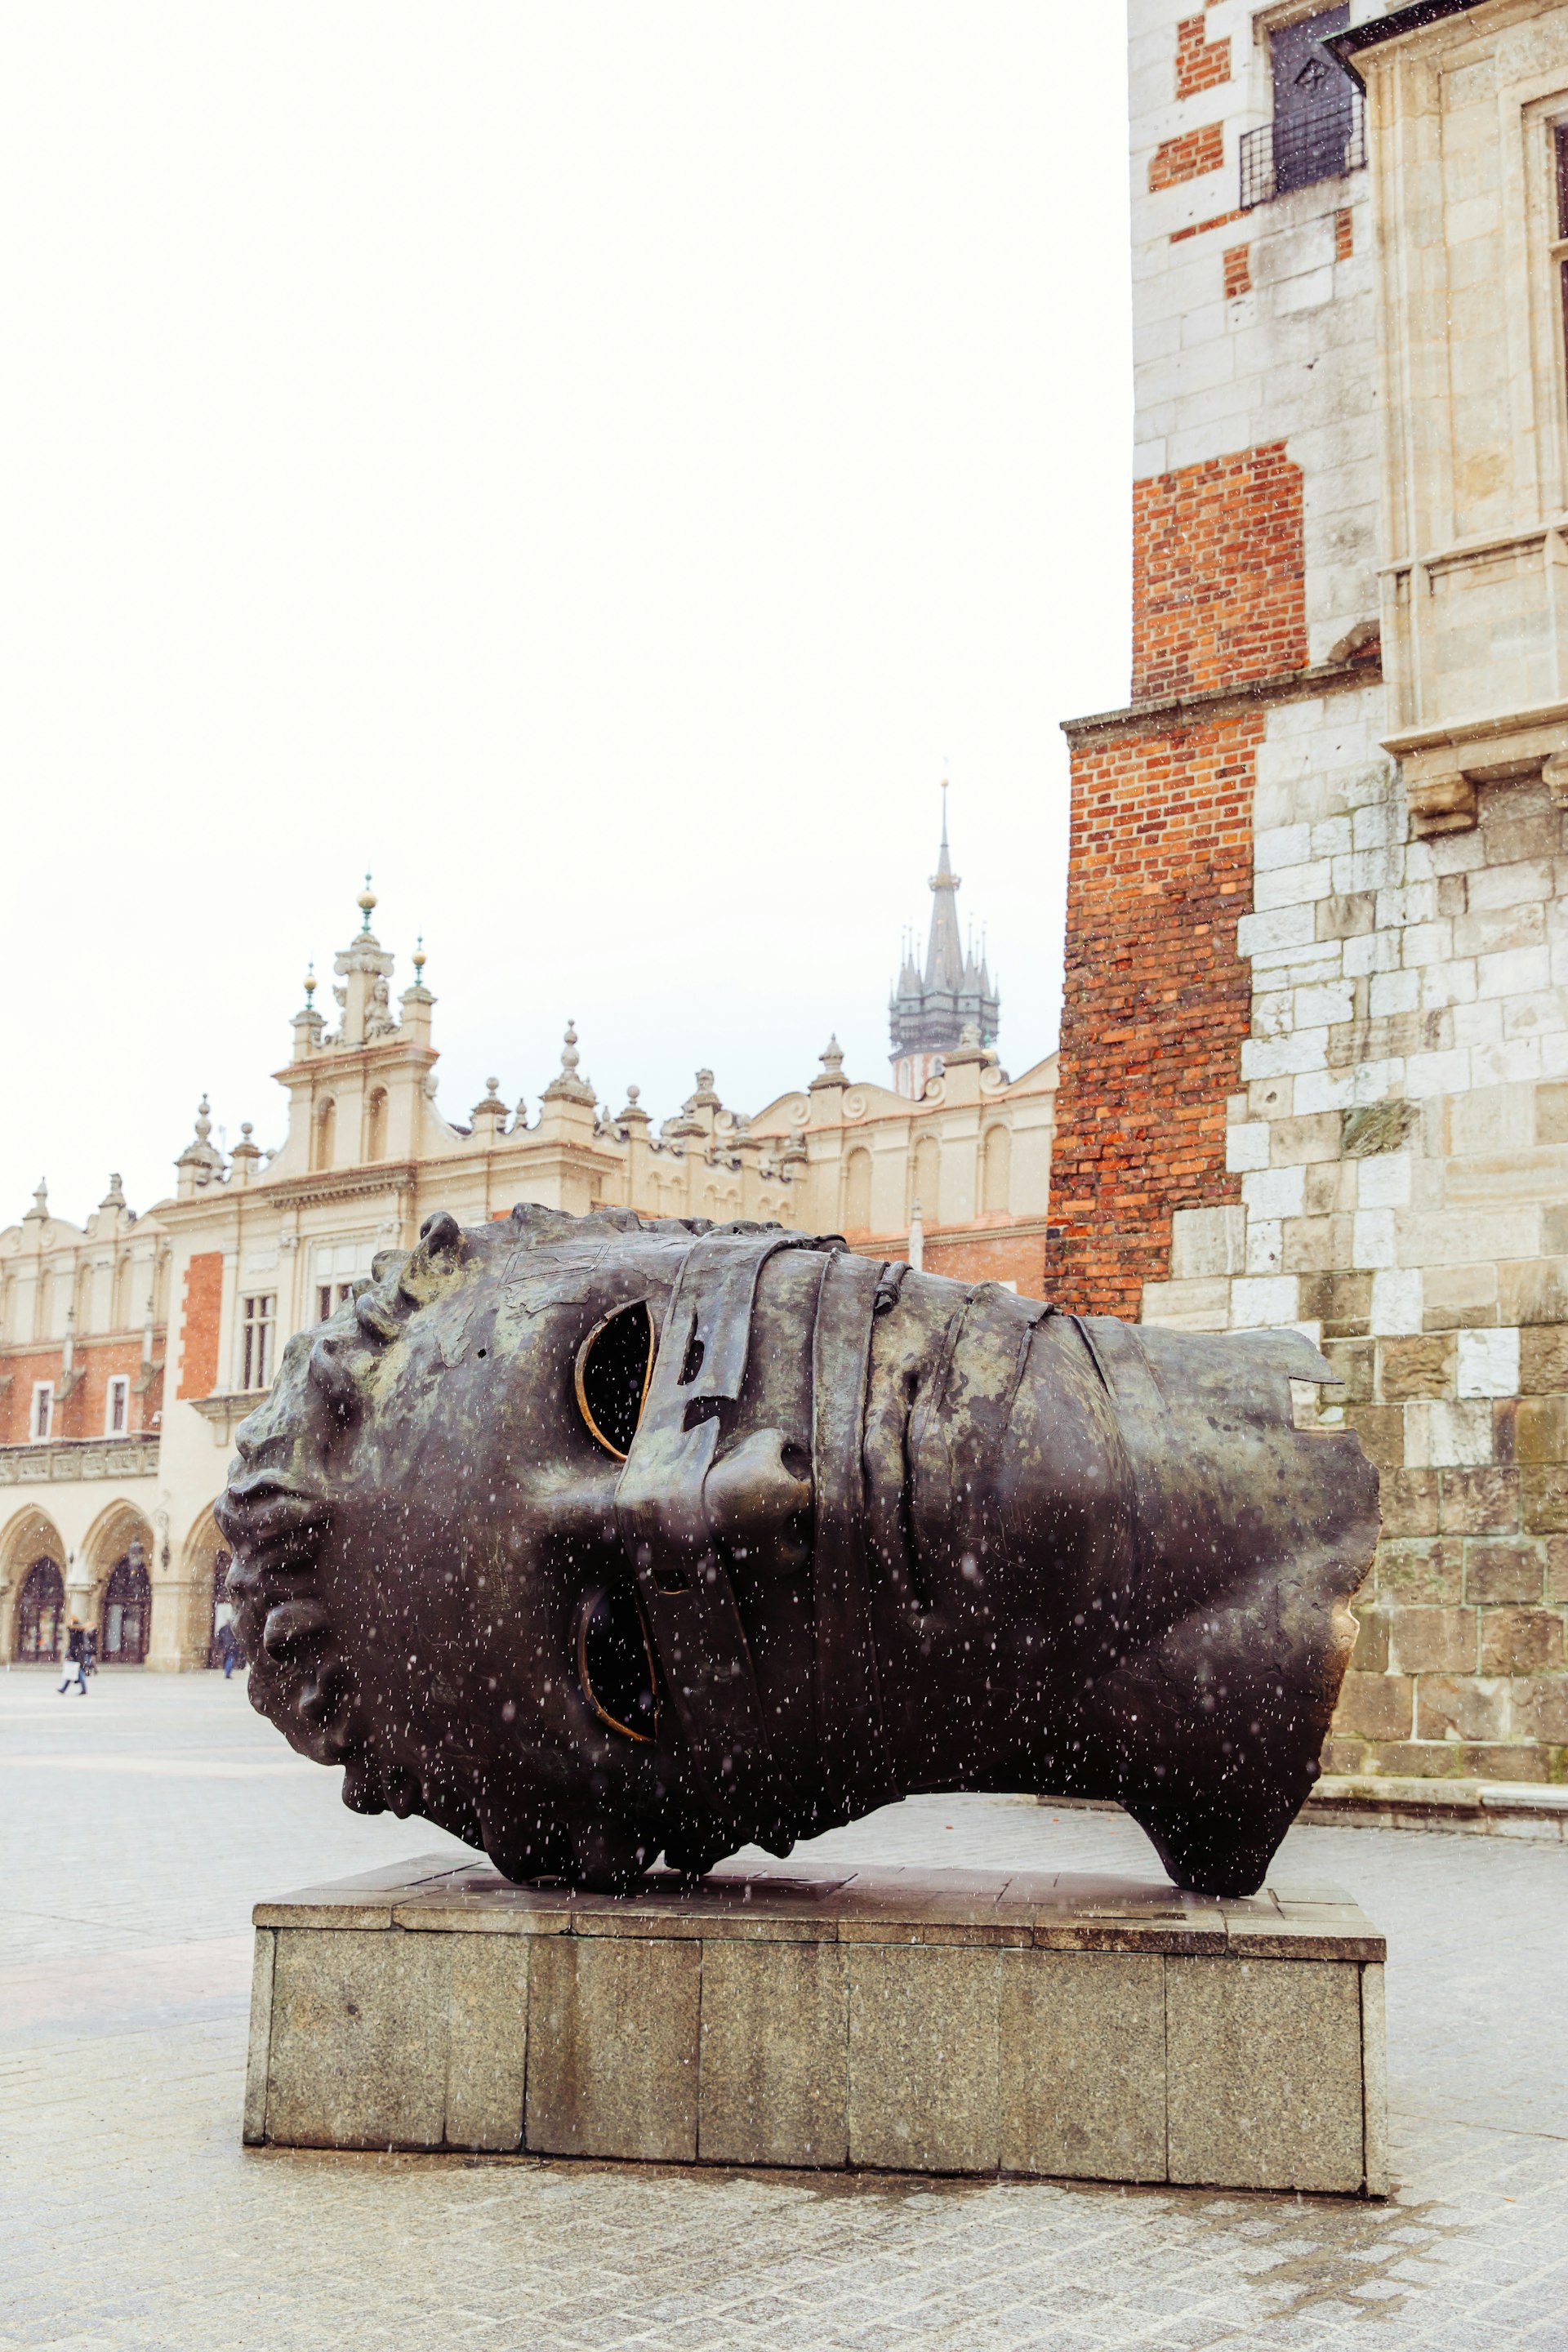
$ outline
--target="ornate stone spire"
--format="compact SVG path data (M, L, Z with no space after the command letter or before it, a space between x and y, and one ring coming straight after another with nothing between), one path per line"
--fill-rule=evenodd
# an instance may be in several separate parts
M49 1218L47 1179L42 1177L34 1193L32 1206L25 1214L24 1223L34 1222L47 1223Z
M209 1099L204 1092L195 1116L194 1139L176 1159L177 1197L185 1198L214 1181L223 1180L224 1156L211 1141L212 1121Z
M546 1102L565 1100L584 1104L592 1108L596 1106L596 1097L591 1083L578 1076L580 1055L577 1050L577 1034L574 1022L569 1019L564 1034L561 1074L545 1088L542 1099Z
M809 1082L808 1092L816 1092L824 1089L844 1089L849 1085L844 1070L844 1051L835 1034L831 1035L820 1057L822 1067L821 1074Z
M241 1123L240 1137L230 1156L232 1179L243 1186L252 1183L259 1172L263 1159L261 1149L255 1144L253 1123L247 1120Z
M490 1076L486 1079L486 1096L472 1108L471 1118L473 1134L482 1141L499 1139L505 1131L508 1115L506 1102L499 1096L497 1076Z

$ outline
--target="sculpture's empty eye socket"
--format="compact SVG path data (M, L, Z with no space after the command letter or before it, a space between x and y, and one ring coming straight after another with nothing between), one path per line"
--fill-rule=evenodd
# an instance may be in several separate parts
M655 1337L652 1318L646 1302L638 1301L605 1318L587 1336L578 1351L575 1366L575 1391L579 1408L591 1434L616 1459L626 1460L639 1423L654 1362Z
M583 1690L600 1719L611 1728L635 1739L652 1741L657 1729L657 1706L651 1655L637 1600L625 1589L591 1592L584 1601L578 1625L578 1670Z

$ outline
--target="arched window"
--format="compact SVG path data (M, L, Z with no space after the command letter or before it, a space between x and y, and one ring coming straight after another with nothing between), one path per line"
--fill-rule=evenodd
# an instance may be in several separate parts
M1005 1213L1010 1206L1011 1160L1011 1136L1008 1128L999 1124L988 1129L984 1145L983 1204L985 1213Z
M58 1566L48 1558L36 1559L27 1573L18 1602L14 1653L18 1663L51 1663L58 1659L65 1612L64 1582Z
M941 1160L939 1145L935 1138L928 1136L921 1139L917 1147L914 1159L912 1199L920 1202L923 1225L931 1226L940 1222Z
M864 1232L869 1230L871 1223L872 1160L869 1151L862 1147L850 1152L846 1167L844 1220L847 1232Z
M384 1088L375 1087L370 1094L365 1109L363 1159L368 1162L376 1162L384 1158L386 1150L387 1097Z
M312 1161L313 1168L318 1171L329 1170L333 1166L335 1155L335 1101L329 1097L317 1107L314 1123Z
M100 1657L104 1664L140 1664L145 1657L151 1614L151 1584L142 1544L134 1540L110 1573L104 1597Z

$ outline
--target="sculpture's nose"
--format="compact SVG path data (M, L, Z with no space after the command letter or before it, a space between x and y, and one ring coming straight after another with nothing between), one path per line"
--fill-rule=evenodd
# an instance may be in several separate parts
M708 1474L703 1492L709 1523L715 1536L728 1543L742 1543L780 1528L788 1518L810 1510L814 1496L805 1452L777 1428L752 1432L717 1461Z

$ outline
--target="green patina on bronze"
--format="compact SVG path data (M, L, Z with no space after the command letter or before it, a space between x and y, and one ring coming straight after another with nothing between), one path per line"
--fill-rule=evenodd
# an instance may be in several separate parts
M1177 1884L1216 1894L1250 1893L1311 1785L1355 1629L1347 1607L1376 1540L1376 1477L1352 1433L1295 1430L1289 1382L1332 1377L1298 1333L1205 1337L1061 1316L1038 1303L851 1256L837 1238L526 1207L473 1231L439 1213L325 1324L291 1340L271 1396L238 1432L239 1460L219 1507L254 1702L303 1753L343 1767L347 1804L425 1815L486 1851L505 1874L626 1889L658 1857L694 1874L750 1841L774 1851L916 1790L994 1790L1115 1798L1147 1829Z

